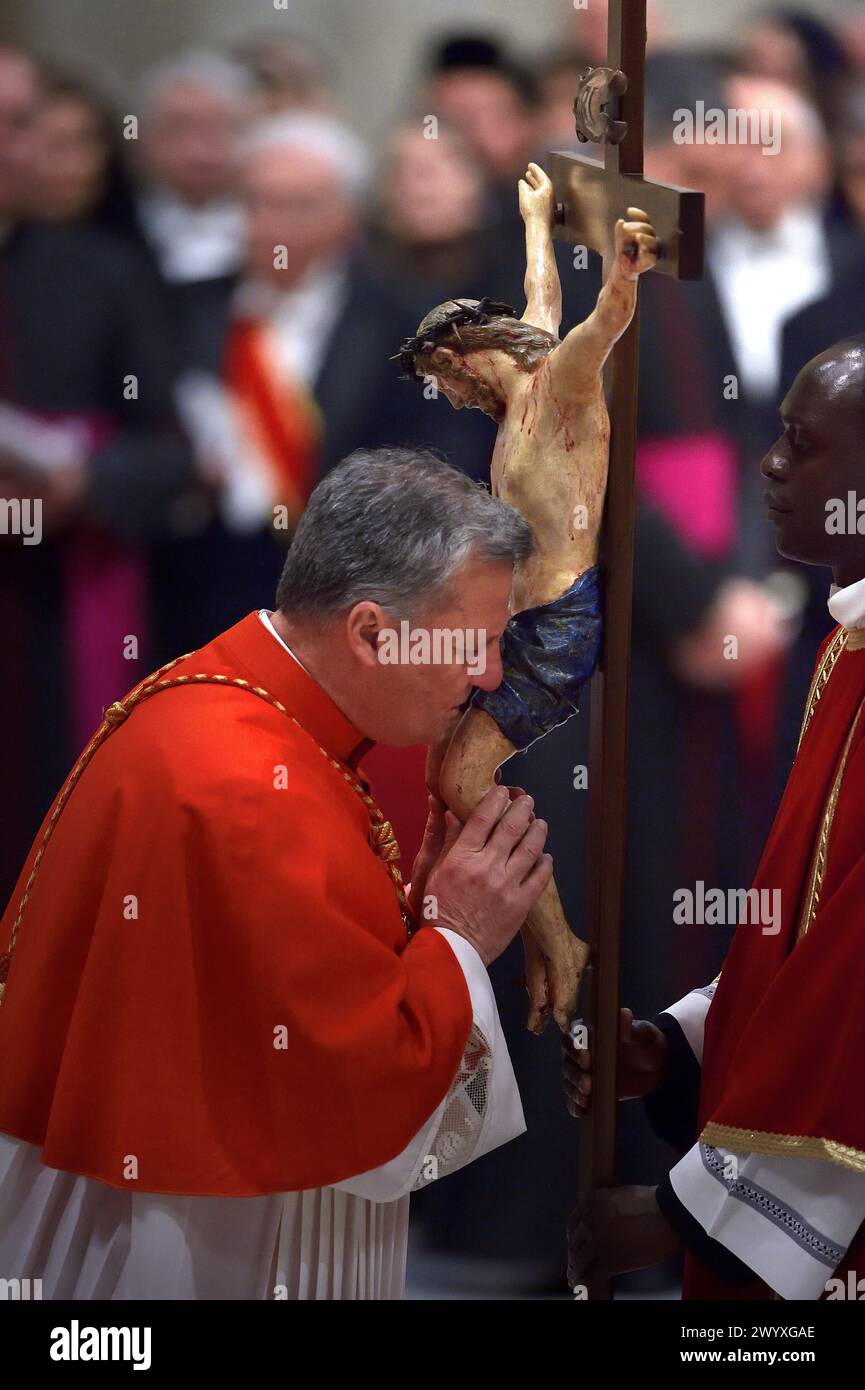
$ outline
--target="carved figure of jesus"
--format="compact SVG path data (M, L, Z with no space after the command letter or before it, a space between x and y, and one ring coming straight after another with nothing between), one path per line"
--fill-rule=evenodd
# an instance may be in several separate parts
M597 555L607 478L610 428L603 387L603 364L633 317L639 275L655 264L659 247L645 212L631 207L615 227L615 258L592 313L559 342L562 302L552 236L556 203L551 180L534 162L519 183L519 201L526 232L526 309L520 320L509 306L486 300L452 300L431 310L399 357L409 375L434 380L453 408L478 408L498 422L498 432L491 463L491 492L522 512L535 534L535 552L515 569L510 620L502 644L504 679L495 692L477 691L447 745L429 751L427 783L463 821L493 783L502 763L577 711L580 692L594 670L600 651L602 622ZM553 878L523 927L530 1029L541 1032L550 1014L563 1032L573 1015L589 947L571 932Z

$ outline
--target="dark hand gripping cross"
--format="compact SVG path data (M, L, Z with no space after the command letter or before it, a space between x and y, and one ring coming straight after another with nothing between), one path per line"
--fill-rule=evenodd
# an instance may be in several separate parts
M590 1027L593 1070L592 1109L582 1134L580 1161L581 1194L595 1187L614 1187L617 1108L616 1069L625 840L629 664L631 629L635 497L634 468L639 342L639 306L630 326L614 349L610 366L610 461L601 556L605 577L605 635L601 662L591 685L587 928L593 959L584 979L582 1002ZM595 250L604 256L605 279L613 252L613 227L631 205L646 211L661 244L656 271L681 279L699 279L703 269L703 194L643 178L643 120L646 0L609 0L608 67L589 70L581 76L575 108L578 136L605 143L605 162L557 151L548 156L548 170L558 199L556 238ZM589 1289L592 1296L610 1297L609 1284L603 1280ZM619 97L618 119L603 106Z

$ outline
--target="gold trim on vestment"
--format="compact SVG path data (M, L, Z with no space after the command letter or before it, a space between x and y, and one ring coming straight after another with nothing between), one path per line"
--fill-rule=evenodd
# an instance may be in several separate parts
M829 677L841 653L847 645L850 633L847 629L840 628L824 653L821 663L814 675L808 693L802 725L797 746L797 753Z
M865 699L860 705L849 731L835 778L825 806L819 833L813 855L804 907L797 935L797 941L802 939L810 928L816 916L825 873L829 837L852 740L865 703Z
M832 1140L802 1136L788 1135L734 1127L709 1121L700 1135L700 1142L716 1147L728 1148L735 1152L756 1153L768 1156L791 1156L827 1161L854 1171L865 1173L865 1152Z

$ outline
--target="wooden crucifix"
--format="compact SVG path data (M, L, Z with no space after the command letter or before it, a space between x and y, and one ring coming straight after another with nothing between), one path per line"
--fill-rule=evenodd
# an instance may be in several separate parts
M608 384L611 424L610 461L601 555L605 579L603 652L591 686L587 911L587 932L593 960L584 978L581 1004L590 1028L594 1080L592 1110L580 1137L580 1186L583 1194L594 1187L614 1186L617 1115L616 1066L625 849L629 667L631 631L635 492L634 472L639 342L639 307L630 326L613 351ZM661 244L656 271L681 279L699 279L703 269L703 194L643 178L643 122L646 0L609 0L608 65L582 74L574 107L578 136L605 144L604 162L555 151L547 157L557 202L555 237L599 252L604 258L605 279L613 251L613 227L631 205L646 211ZM591 1289L592 1296L609 1296L608 1286ZM618 100L618 112L605 109Z

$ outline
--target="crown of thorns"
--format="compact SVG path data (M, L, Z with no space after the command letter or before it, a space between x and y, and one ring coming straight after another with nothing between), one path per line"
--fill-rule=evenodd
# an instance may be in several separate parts
M416 354L432 351L452 329L468 325L477 326L487 325L495 318L507 317L516 318L516 310L510 305L484 297L474 305L463 304L458 301L452 301L452 307L443 311L440 317L426 327L424 331L406 339L398 352L389 359L400 362L405 378L416 380L415 363Z

